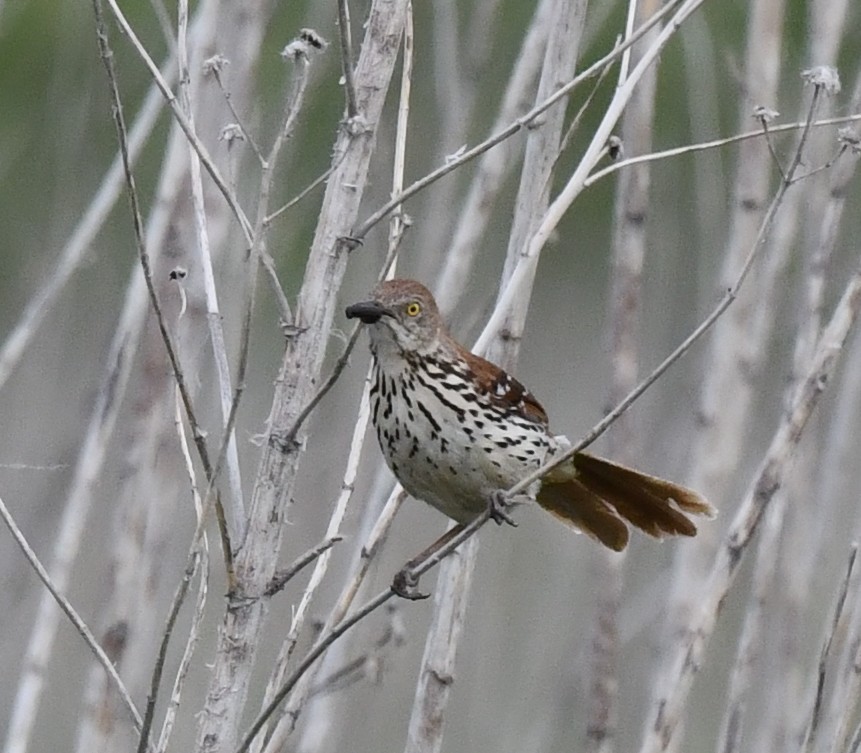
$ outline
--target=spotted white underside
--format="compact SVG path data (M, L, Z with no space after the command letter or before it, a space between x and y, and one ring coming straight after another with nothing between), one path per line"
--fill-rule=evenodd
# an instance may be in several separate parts
M508 404L500 399L508 392L505 374L489 395L468 388L472 375L464 360L441 360L428 357L407 359L396 348L375 348L374 384L371 393L373 419L382 451L387 463L407 491L458 522L465 523L484 511L492 492L507 489L543 463L547 454L557 445L544 424L524 415L521 404Z

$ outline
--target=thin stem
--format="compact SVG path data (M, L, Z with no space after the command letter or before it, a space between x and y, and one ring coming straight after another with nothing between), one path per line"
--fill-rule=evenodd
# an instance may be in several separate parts
M156 703L167 655L167 651L180 610L186 596L199 561L195 555L187 565L182 578L173 599L162 635L152 672L146 710L137 748L137 753L142 753L150 746L149 733L153 722Z
M220 173L205 147L194 132L172 91L119 7L116 0L106 0L124 33L129 39L144 62L157 86L161 91L177 122L196 151L202 163L227 202L239 222L247 241L251 242L251 225L237 198Z
M179 610L195 572L200 572L198 594L184 651L176 673L169 703L165 713L157 749L161 753L166 750L180 701L182 689L200 633L208 589L209 571L209 546L207 537L204 532L199 542L200 546L187 561L185 573L176 593L169 614L152 679L150 697L154 699L160 683L155 675L159 671L158 666L164 664L170 634L173 630ZM175 409L174 422L194 504L197 525L201 525L206 517L200 494L193 463L182 421L181 406L177 395Z
M584 187L589 187L618 171L634 165L646 162L658 161L672 157L688 155L710 150L752 139L763 138L764 134L762 129L759 129L720 139L692 144L629 158L613 163L591 174L584 183ZM824 127L861 121L861 112L852 115L818 120L809 123L810 128ZM769 133L773 134L787 132L807 128L808 120L776 126L769 126Z
M150 300L161 335L192 431L193 438L207 477L212 484L213 475L204 435L196 419L193 405L177 355L168 331L164 315L155 288L149 256L146 247L143 224L135 181L129 157L127 132L114 64L113 52L110 46L100 0L93 0L100 54L108 76L113 116L121 152L132 216L134 235L139 258ZM227 578L232 578L233 569L231 544L224 511L219 498L216 496L215 505Z
M209 69L213 76L236 123L245 139L251 148L262 167L264 160L262 153L253 136L234 106L231 93L224 82L222 74L222 64L213 64Z
M352 59L352 40L348 0L338 0L338 23L342 68L347 108L347 114L348 120L359 115L358 110Z
M359 336L361 325L356 325L348 338L347 343L343 352L336 362L331 373L312 398L300 412L293 424L285 434L284 444L291 444L297 435L299 430L310 414L335 384L349 361L350 356Z
M189 165L192 193L192 203L197 241L197 252L202 273L208 326L219 391L220 405L223 419L229 414L232 391L230 369L212 259L203 186L199 158L189 143ZM191 92L188 46L188 0L180 0L178 4L177 47L181 107L186 114L190 128L194 131L196 127ZM235 433L230 434L227 456L227 482L234 534L238 539L242 539L245 523L245 507L242 489L241 474ZM227 561L227 572L231 571L232 565ZM223 511L217 511L219 516L225 516Z
M256 220L252 235L253 240L249 253L245 284L245 303L241 327L236 386L221 441L216 468L220 468L226 453L241 399L244 392L250 347L252 318L255 307L258 266L265 250L266 220L275 169L283 147L292 133L298 114L302 107L310 70L310 60L302 48L298 48L288 56L296 66L291 93L284 105L283 122L262 167ZM239 541L241 546L245 539L244 532ZM209 489L204 499L209 498Z
M140 734L144 722L129 693L111 661L87 625L71 604L59 591L54 584L49 574L42 564L22 533L0 497L0 516L33 569L45 586L102 666L116 689L129 713L136 731Z
M406 200L462 165L474 159L526 127L540 115L561 99L569 94L581 83L597 75L611 64L681 2L681 0L672 0L667 3L626 40L564 85L548 98L498 133L459 155L412 184L401 193L382 206L360 225L352 236L359 241L380 221Z
M367 616L384 604L395 595L390 587L371 599L354 613L339 623L323 636L318 641L275 694L272 700L260 714L244 737L235 753L246 753L256 735L301 678L319 657L344 633ZM490 519L490 506L486 511L468 525L455 537L443 547L411 569L411 573L417 577L434 567L457 548L461 544L477 532Z
M268 597L272 597L285 587L288 582L306 567L337 543L343 540L343 535L329 536L300 556L286 568L277 572L267 588L264 595Z
M298 203L316 188L327 180L338 165L336 161L325 171L316 178L298 194L278 209L265 217L264 224L268 226L283 214Z
M260 714L246 733L235 753L246 753L254 739L263 726L300 679L313 664L335 641L352 627L392 598L395 594L388 588L370 600L352 615L340 623L316 643L282 686L272 700Z
M856 542L851 545L846 570L833 611L829 632L820 652L817 679L817 687L811 710L803 748L806 753L810 753L813 749L821 717L828 663L835 635L842 617L847 597L850 582L854 569L859 547Z

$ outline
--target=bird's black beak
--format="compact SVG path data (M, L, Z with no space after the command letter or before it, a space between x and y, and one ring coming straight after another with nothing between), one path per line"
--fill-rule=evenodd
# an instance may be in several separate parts
M374 301L367 301L353 304L346 308L345 313L347 318L359 318L364 324L372 324L378 322L383 315L390 315L390 312L382 305Z

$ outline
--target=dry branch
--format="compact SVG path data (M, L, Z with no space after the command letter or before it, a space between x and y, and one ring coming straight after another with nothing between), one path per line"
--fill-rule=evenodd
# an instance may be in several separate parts
M779 424L766 454L720 547L707 584L699 593L698 609L685 627L684 637L675 651L667 692L657 699L653 716L641 749L642 753L656 753L667 749L678 724L694 678L701 667L704 653L722 605L733 582L742 558L764 512L785 479L792 457L808 421L833 372L861 304L861 268L849 281L828 325L820 337L812 363L804 378L795 389L791 409Z
M337 137L333 160L336 165L327 187L296 310L296 323L301 331L289 339L277 382L267 435L252 495L247 532L236 554L237 587L231 598L221 627L209 691L198 732L198 747L202 752L233 748L238 737L259 636L268 611L266 600L260 598L273 577L281 544L284 520L290 504L300 457L301 432L297 442L284 443L285 433L295 422L297 416L313 394L324 356L335 308L335 296L345 269L350 245L343 240L351 234L366 182L370 160L375 144L375 132L394 64L405 15L405 0L377 0L372 7L355 74L358 115L347 122Z

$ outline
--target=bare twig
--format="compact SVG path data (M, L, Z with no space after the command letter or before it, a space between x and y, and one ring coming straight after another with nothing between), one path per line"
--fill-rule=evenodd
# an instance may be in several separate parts
M392 210L417 193L462 165L474 159L526 127L540 115L570 93L581 83L599 74L606 66L610 65L651 28L679 5L682 0L670 0L628 39L557 90L554 94L498 133L472 148L465 151L422 178L414 182L399 195L395 197L381 207L363 222L353 234L354 239L362 239L380 221L388 215ZM697 6L703 1L697 0Z
M327 529L327 535L335 535L340 531L346 511L352 497L370 414L369 391L371 376L370 369L361 397L342 484ZM403 187L405 155L412 73L412 7L409 1L406 8L403 36L404 52L395 143L393 173L393 194ZM281 650L264 698L264 705L283 681L288 663L294 650L311 601L328 569L330 558L325 555L318 560L299 605L295 610L288 635ZM278 751L294 729L296 721L309 697L313 675L309 672L295 689L289 707L267 743L267 750ZM406 224L397 212L391 219L386 267L386 271L393 274L396 257ZM353 335L328 381L329 387L337 379L356 340Z
M245 125L244 120L236 110L231 93L223 79L223 71L225 66L229 64L228 60L220 56L216 56L204 62L204 71L212 75L223 95L225 101L242 135L251 148L261 166L264 164L264 157L249 128Z
M98 642L92 632L71 604L59 590L18 527L2 499L0 497L0 516L30 564L57 604L65 614L103 667L127 709L137 732L141 731L143 723L141 716L112 662Z
M408 130L413 70L413 48L414 40L412 2L408 4L403 37L403 60L394 150L392 195L398 195L403 191ZM390 218L388 256L391 260L386 263L383 275L393 274L394 260L407 225L401 204L395 210Z
M182 689L188 672L196 645L199 640L207 592L207 583L209 575L208 556L207 548L204 543L197 568L200 578L197 595L186 645L177 670L170 698L165 713L157 748L158 753L162 753L166 751L180 702ZM173 602L178 604L184 601L184 595L178 591ZM168 622L168 628L165 632L165 638L169 639L168 631L172 631L174 625ZM180 589L187 587L183 584Z
M150 734L167 655L167 651L179 613L194 574L200 569L202 573L199 586L197 604L182 659L174 683L173 689L160 736L158 751L164 751L172 729L176 710L178 706L183 682L198 639L208 586L209 568L209 553L207 536L203 533L200 542L200 546L188 560L186 570L174 596L152 670L143 727L138 742L138 753L143 753L150 744ZM199 488L182 417L182 405L179 391L174 388L174 425L194 504L198 527L202 527L205 517L199 494ZM177 319L182 320L187 310L187 299L184 288L180 286L181 306ZM183 11L181 7L178 27L181 35L184 29ZM184 58L183 42L178 45L180 59Z
M134 178L128 156L128 139L112 53L102 11L101 0L93 0L100 54L108 76L112 105L112 113L120 146L131 208L135 241L150 300L162 338L183 403L186 415L191 425L193 438L208 479L212 482L213 476L204 434L197 423L190 394L174 347L165 320L155 288L149 256L144 237L144 231ZM228 578L232 578L232 549L224 511L219 499L215 498L216 517L221 537L222 553Z
M145 716L145 722L142 728L137 751L141 753L150 745L149 738L150 729L153 721L156 701L161 682L169 644L180 610L199 564L199 556L193 556L185 570L172 602L168 615L151 677L150 688Z
M437 751L441 749L447 711L455 672L457 652L465 625L465 614L469 601L479 542L478 537L473 536L451 555L441 567L434 596L434 613L425 643L404 750L408 753L419 751Z
M754 139L765 138L762 128L724 138L682 146L653 153L635 156L615 162L591 174L584 183L586 187L592 186L600 180L618 171L634 165L707 151ZM861 112L852 115L815 120L811 122L807 120L783 124L776 126L769 125L769 133L774 134L779 132L783 133L811 128L820 128L861 121Z
M340 623L336 627L319 639L278 691L269 704L258 716L244 736L235 753L246 753L259 732L305 673L336 640L348 630L385 603L395 595L391 590L387 589L370 600L352 615Z
M251 225L235 194L221 175L205 147L196 135L177 101L176 97L156 66L115 0L106 0L120 26L133 45L148 69L154 81L162 93L176 120L200 158L202 163L237 218L247 241L251 243Z
M175 594L166 624L151 682L149 706L153 705L160 683L156 673L162 671L156 668L164 664L166 652L179 610L195 572L200 573L197 597L185 647L175 676L170 699L166 709L157 748L158 753L166 751L180 701L183 686L200 634L208 589L209 573L209 543L204 532L194 556L189 559L183 578ZM195 471L183 425L180 401L177 394L174 415L174 421L194 503L197 523L201 527L206 517L200 497Z
M795 390L791 409L779 424L768 450L731 525L713 566L708 583L698 594L699 609L686 626L684 637L676 649L669 687L656 700L655 711L641 750L645 753L666 750L676 728L693 680L701 665L703 655L722 604L733 582L743 555L764 511L783 480L794 450L837 362L846 338L856 319L861 301L861 268L849 281L827 327L819 340L815 356L808 371Z
M269 704L254 721L237 749L235 753L245 753L266 722L309 669L333 643L352 627L384 604L396 594L389 588L369 600L353 614L337 623L334 627L324 632L274 696ZM478 531L490 518L490 508L462 530L462 532L424 561L418 564L410 571L417 578L438 564Z
M396 648L402 645L405 639L404 634L404 628L397 607L389 604L388 608L390 619L381 636L376 639L369 650L329 674L314 685L309 692L309 697L313 697L340 691L358 682L366 677L372 672L376 679L380 673L380 666L384 660L383 655L384 650L392 647Z
M300 556L286 568L277 571L264 595L269 597L273 596L283 589L290 580L335 544L343 540L343 535L328 536Z
M473 177L453 234L435 289L437 302L443 312L450 312L462 293L462 280L468 279L473 268L486 231L492 221L493 209L509 175L516 169L518 162L516 157L522 150L522 145L517 139L500 142L498 147L484 154L474 169ZM534 84L543 64L546 42L552 23L554 0L542 0L535 5L532 20L523 36L519 53L501 101L491 133L500 131L534 103ZM474 20L491 12L496 2L487 2L475 7ZM467 35L473 44L479 43L475 36Z
M285 432L316 391L336 305L336 293L346 269L348 244L341 240L352 231L364 193L377 129L394 66L405 15L405 0L373 0L355 70L357 103L365 125L347 123L339 133L332 154L337 167L328 181L296 308L296 336L289 338L278 374L266 442L263 448L251 499L248 531L237 552L238 572L242 573L219 628L206 705L199 717L197 747L202 753L233 748L239 735L250 686L253 662L267 615L269 599L258 599L274 575L301 456L301 430L295 443L284 443Z
M611 375L607 398L610 405L615 404L636 385L639 370L640 348L639 326L642 315L643 269L646 256L651 172L647 163L620 173L616 190L612 236L612 275L610 284L608 334L611 351ZM595 594L595 616L592 631L589 667L585 749L594 753L610 753L616 745L620 713L619 703L620 667L619 616L624 580L625 552L620 556L597 547L591 554L591 576L603 585ZM652 149L657 70L654 66L645 74L622 119L620 136L624 148L636 154ZM621 462L633 462L637 440L631 415L622 416L609 440L610 455ZM641 50L652 42L661 28L656 25L636 46L625 52L619 74L619 86L625 81L632 61L636 62ZM630 1L628 7L625 34L631 34L636 21L641 21L659 6Z
M844 577L835 603L830 626L820 652L818 668L816 689L804 738L803 750L810 753L814 748L821 718L828 664L833 643L842 617L853 572L858 552L858 544L854 543L851 547Z
M230 411L231 393L231 377L212 260L200 164L196 151L189 143L189 160L198 257L202 271L207 311L207 322L217 377L222 415L225 420ZM188 0L181 0L178 4L177 53L178 57L180 104L186 115L191 131L195 131L194 111L191 96L191 77L189 69L188 42ZM226 460L232 519L234 535L241 540L243 535L246 517L235 432L230 431Z
M338 10L338 25L342 67L347 111L347 116L350 120L359 114L356 95L352 57L352 37L350 23L350 17L348 0L338 0L337 6Z
M349 336L343 352L334 365L330 374L311 399L301 410L290 429L286 432L285 437L286 443L292 443L307 418L320 402L336 383L347 364L360 334L361 325L356 325Z
M294 610L287 636L284 640L269 679L263 701L264 706L282 684L306 618L311 602L328 570L331 552L327 549L316 560L314 569L304 590L298 606ZM359 410L353 432L348 459L340 491L327 527L326 536L330 538L339 536L348 505L351 499L370 413L368 392L366 388L362 394ZM269 743L271 749L276 750L282 747L286 738L293 730L292 722L298 714L298 709L284 725L279 724L275 730ZM297 706L301 708L305 698L298 700Z
M215 478L228 450L239 405L244 392L251 338L251 324L255 307L258 265L265 252L266 219L275 171L283 146L291 135L303 103L309 75L309 48L306 44L295 41L285 47L282 56L295 64L292 90L285 102L282 123L262 167L256 217L246 270L244 292L245 300L241 325L236 384L222 435L216 468ZM204 497L205 509L212 492L212 481ZM240 547L245 538L246 531L244 525L242 535L239 539ZM276 277L276 287L280 289ZM231 591L235 584L231 583Z
M619 118L638 84L666 44L690 15L698 9L704 0L685 0L651 44L644 50L634 69L622 85L618 87L576 169L561 192L552 202L524 248L506 286L499 296L496 307L477 342L476 348L481 352L499 330L512 302L518 294L519 288L531 279L543 248L553 232L574 201L584 189L584 182L594 167L606 152L608 141ZM662 17L663 8L651 17L643 26L649 28ZM637 33L631 38L640 38Z
M291 208L297 204L315 189L327 180L338 165L334 163L316 178L293 198L265 218L264 225L268 226Z

